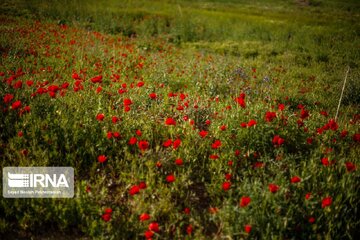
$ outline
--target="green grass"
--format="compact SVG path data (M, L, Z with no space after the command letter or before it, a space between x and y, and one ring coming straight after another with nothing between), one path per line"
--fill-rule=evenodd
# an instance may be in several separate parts
M60 1L4 1L0 7L0 81L0 158L1 166L70 166L75 168L75 197L71 199L0 199L0 234L8 238L46 238L143 239L151 221L159 224L160 232L152 231L154 239L354 239L358 234L359 178L359 87L360 6L357 1L309 1L303 4L298 1L263 0L253 1ZM351 67L336 127L328 125L334 117L347 67ZM128 144L132 137L149 142L143 151L138 144ZM129 189L145 181L147 187L133 196ZM165 147L163 142L181 140L180 147ZM251 197L251 203L243 208L239 204L243 196ZM112 209L110 222L102 218L106 208ZM176 122L176 126L167 126L164 121L171 116ZM275 193L269 191L269 183L279 185L279 191ZM326 207L321 206L326 197L332 197L332 203ZM138 216L148 212L150 220L142 222ZM91 78L102 75L102 83L92 83ZM176 181L169 184L165 177L173 173ZM129 112L125 108L124 99L132 99ZM18 109L13 109L12 104L19 99L23 105ZM276 116L271 122L264 116L274 111ZM273 141L276 134L285 140L283 144ZM240 126L251 120L257 120L255 126ZM246 107L241 106L240 94L245 94ZM301 177L300 183L290 183L293 176ZM100 154L108 158L103 164L98 161ZM96 116L102 112L106 118L98 122ZM225 182L232 182L229 190L222 189ZM184 161L182 167L173 163L180 158ZM250 234L245 231L245 225L253 226ZM11 94L14 98L5 102L6 94ZM346 168L346 163L356 165L355 169ZM221 147L213 146L217 139L221 141ZM202 130L209 134L203 138L199 134ZM329 167L321 161L327 158L330 162ZM108 136L117 131L121 137ZM114 115L120 119L115 123L111 120ZM156 99L151 99L149 93L156 93ZM30 112L23 111L25 106L30 106ZM311 197L305 201L306 193L311 193ZM279 104L284 104L284 110L279 110ZM77 81L74 72L81 77ZM30 79L34 85L26 85ZM308 222L312 216L316 222ZM188 234L190 224L193 230Z

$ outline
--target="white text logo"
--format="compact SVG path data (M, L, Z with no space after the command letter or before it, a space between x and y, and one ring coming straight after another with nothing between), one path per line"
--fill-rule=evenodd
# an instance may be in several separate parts
M48 187L50 183L51 187L69 187L69 185L64 174L60 174L59 178L58 176L57 178L57 174L52 174L52 176L48 174L16 174L8 173L8 186L11 187L37 187L39 186L44 187Z

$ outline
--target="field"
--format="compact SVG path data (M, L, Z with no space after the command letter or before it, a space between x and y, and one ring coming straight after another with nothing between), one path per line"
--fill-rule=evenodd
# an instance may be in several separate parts
M0 197L0 239L356 239L360 226L359 157L360 149L360 3L355 0L256 0L205 0L107 1L5 0L0 5L0 162L2 168L9 166L67 166L75 169L75 198L15 199Z

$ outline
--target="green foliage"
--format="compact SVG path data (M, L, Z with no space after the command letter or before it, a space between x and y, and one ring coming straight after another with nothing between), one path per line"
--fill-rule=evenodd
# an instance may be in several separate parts
M0 235L22 238L40 237L59 238L63 234L71 238L122 239L142 239L151 222L159 222L160 232L153 231L155 239L208 239L219 238L242 239L309 239L328 238L355 239L359 227L358 210L359 148L358 77L358 40L359 23L354 20L359 7L357 2L323 1L219 1L105 1L30 1L3 2L1 6L0 47L1 52L0 77L0 166L72 166L75 170L75 197L71 199L0 199ZM332 119L335 113L347 64L351 69L340 115L335 125ZM147 186L132 194L131 189L144 182ZM243 196L252 198L248 206L240 205ZM332 203L322 208L323 200L331 196ZM268 184L276 184L280 189L271 193ZM142 213L150 214L150 220L139 221ZM167 125L166 118L172 118L177 124ZM21 108L11 106L18 100L22 102ZM175 178L174 183L166 180L171 173ZM107 156L104 163L97 159L102 155ZM246 233L245 225L251 225L251 231ZM14 97L10 100L4 100L8 93ZM297 175L301 182L290 181ZM109 220L104 214L111 208ZM3 13L12 9L11 17ZM98 114L103 114L105 119L97 119ZM139 141L147 141L142 149ZM223 183L232 183L228 190ZM97 76L102 76L101 81L93 80ZM137 143L129 144L135 136Z

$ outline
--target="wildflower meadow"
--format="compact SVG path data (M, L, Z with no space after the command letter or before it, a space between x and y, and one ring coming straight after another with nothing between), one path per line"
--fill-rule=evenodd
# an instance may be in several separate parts
M237 1L208 0L194 1L62 1L18 1L0 3L0 167L62 166L74 168L75 194L73 198L0 198L0 239L355 239L359 231L360 87L360 38L360 4L356 1L283 1L279 0Z

